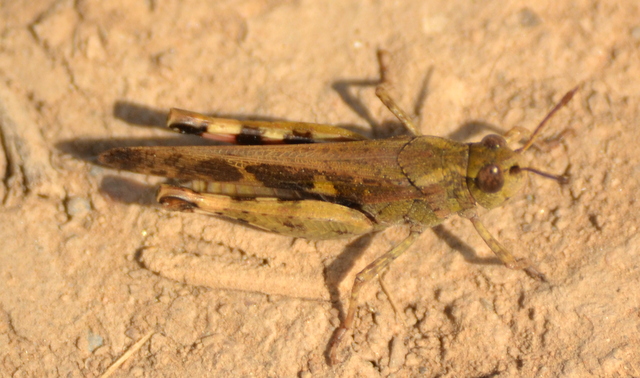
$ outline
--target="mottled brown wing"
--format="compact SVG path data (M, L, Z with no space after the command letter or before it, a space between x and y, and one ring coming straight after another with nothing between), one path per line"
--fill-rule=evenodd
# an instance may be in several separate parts
M340 143L273 146L242 146L144 147L118 148L107 151L98 158L101 163L116 168L135 172L185 180L199 180L247 186L254 186L283 189L300 193L303 198L319 198L332 202L358 204L376 203L415 198L419 198L421 194L407 179L397 162L398 155L411 137Z

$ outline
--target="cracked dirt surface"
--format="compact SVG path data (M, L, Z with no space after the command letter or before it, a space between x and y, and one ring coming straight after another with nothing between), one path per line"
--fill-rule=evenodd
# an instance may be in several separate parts
M637 144L640 139L640 9L635 1L522 2L414 1L397 2L244 0L240 1L65 1L4 2L0 7L0 341L0 376L172 376L371 376L640 377L640 238L638 234L640 166ZM463 141L478 141L484 134L518 125L532 129L567 90L580 83L578 95L553 120L529 155L535 167L572 176L566 187L535 176L506 206L481 214L486 226L518 256L531 257L550 280L542 284L499 265L468 222L454 217L424 236L390 268L383 280L400 312L396 316L378 281L366 287L354 330L342 353L347 361L335 367L326 365L326 349L356 272L405 237L402 227L357 240L312 242L265 233L211 217L163 212L154 202L154 187L163 179L110 170L94 164L97 154L113 146L204 143L160 129L168 108L178 107L226 117L293 120L345 125L382 137L399 125L373 95L377 72L375 53L380 46L390 51L394 94L404 107L420 114L422 132ZM116 370L106 370L139 340L141 345Z

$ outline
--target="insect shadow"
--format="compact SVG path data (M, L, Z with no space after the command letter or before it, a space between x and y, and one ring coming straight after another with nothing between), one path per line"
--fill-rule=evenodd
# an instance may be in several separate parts
M98 165L97 156L110 149L118 147L153 146L184 146L203 145L212 144L201 138L191 135L186 135L182 136L175 134L168 133L169 137L123 138L76 138L59 142L56 144L56 148L66 154L73 156L74 158ZM151 128L160 128L166 130L165 124L168 112L152 108L147 106L124 101L118 101L114 104L113 111L113 116L133 126Z
M340 312L341 317L345 315L345 310L342 304L339 291L338 286L352 270L356 261L365 251L370 246L375 236L379 233L375 232L373 233L365 234L358 237L347 245L330 264L326 266L324 271L325 283L330 295L331 301L336 309Z
M406 129L398 120L386 121L381 123L376 120L371 113L370 106L364 103L358 96L354 94L351 88L356 87L374 87L380 84L380 80L368 80L342 80L336 81L332 84L332 88L337 92L345 104L346 104L371 127L371 137L378 139L388 138L394 136L406 134ZM469 120L452 132L445 136L449 139L460 141L468 140L487 133L503 134L505 130L489 123L479 120ZM413 114L417 121L418 126L422 123L422 110L426 102L429 95L428 88L434 69L432 65L428 70L422 82L413 107Z
M104 177L100 185L99 191L107 195L113 200L127 204L135 204L147 207L157 207L157 203L155 199L156 186L148 185L132 180L116 176L109 175Z
M114 117L130 124L138 126L160 128L167 131L166 122L168 112L158 110L148 106L128 101L118 101L114 104L113 113ZM269 122L298 122L301 120L293 120L280 117L271 117L267 116L242 113L205 112L201 113L210 117L240 120L247 120ZM363 126L352 124L340 123L334 125L352 131L362 133ZM192 143L189 145L214 145L222 143L189 135L194 141L198 140L200 143Z
M504 265L497 257L482 257L478 256L474 248L472 247L454 234L449 231L442 225L438 225L431 228L435 235L442 240L452 249L460 253L468 263L483 265Z

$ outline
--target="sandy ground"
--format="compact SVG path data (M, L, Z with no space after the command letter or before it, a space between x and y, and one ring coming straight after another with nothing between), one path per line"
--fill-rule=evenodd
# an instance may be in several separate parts
M37 0L0 2L0 376L26 377L167 376L238 376L613 377L640 377L640 238L638 234L640 171L638 152L640 108L640 10L636 0L603 1L475 2L461 0L391 1L103 1ZM530 178L525 189L502 207L482 215L487 227L519 256L529 256L550 279L544 284L499 265L468 222L454 217L433 232L425 232L412 249L395 262L383 280L399 310L397 317L377 280L366 287L355 326L342 351L345 362L332 368L326 361L327 348L356 272L407 234L401 227L356 240L314 242L269 234L207 216L164 212L154 202L154 186L163 179L110 170L96 165L96 155L113 146L194 144L202 141L170 134L159 127L171 106L227 117L294 120L351 126L369 135L386 136L399 125L375 97L372 85L377 78L376 48L389 49L395 98L406 108L419 115L423 133L474 142L490 131L505 131L516 125L532 129L568 89L583 84L575 99L552 120L540 143L529 152L532 166L573 177L565 187L539 177Z

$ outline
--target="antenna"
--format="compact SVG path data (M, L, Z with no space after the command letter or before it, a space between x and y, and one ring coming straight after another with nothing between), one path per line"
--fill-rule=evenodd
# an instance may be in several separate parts
M547 122L555 113L569 102L572 98L579 88L579 85L574 88L566 93L560 101L547 115L539 124L531 135L528 141L524 145L524 146L515 150L515 152L520 153L525 151L531 147L540 131Z
M556 175L541 171L534 168L528 167L522 167L521 170L523 170L534 173L546 178L552 179L556 181L561 185L568 184L569 180L566 176Z

